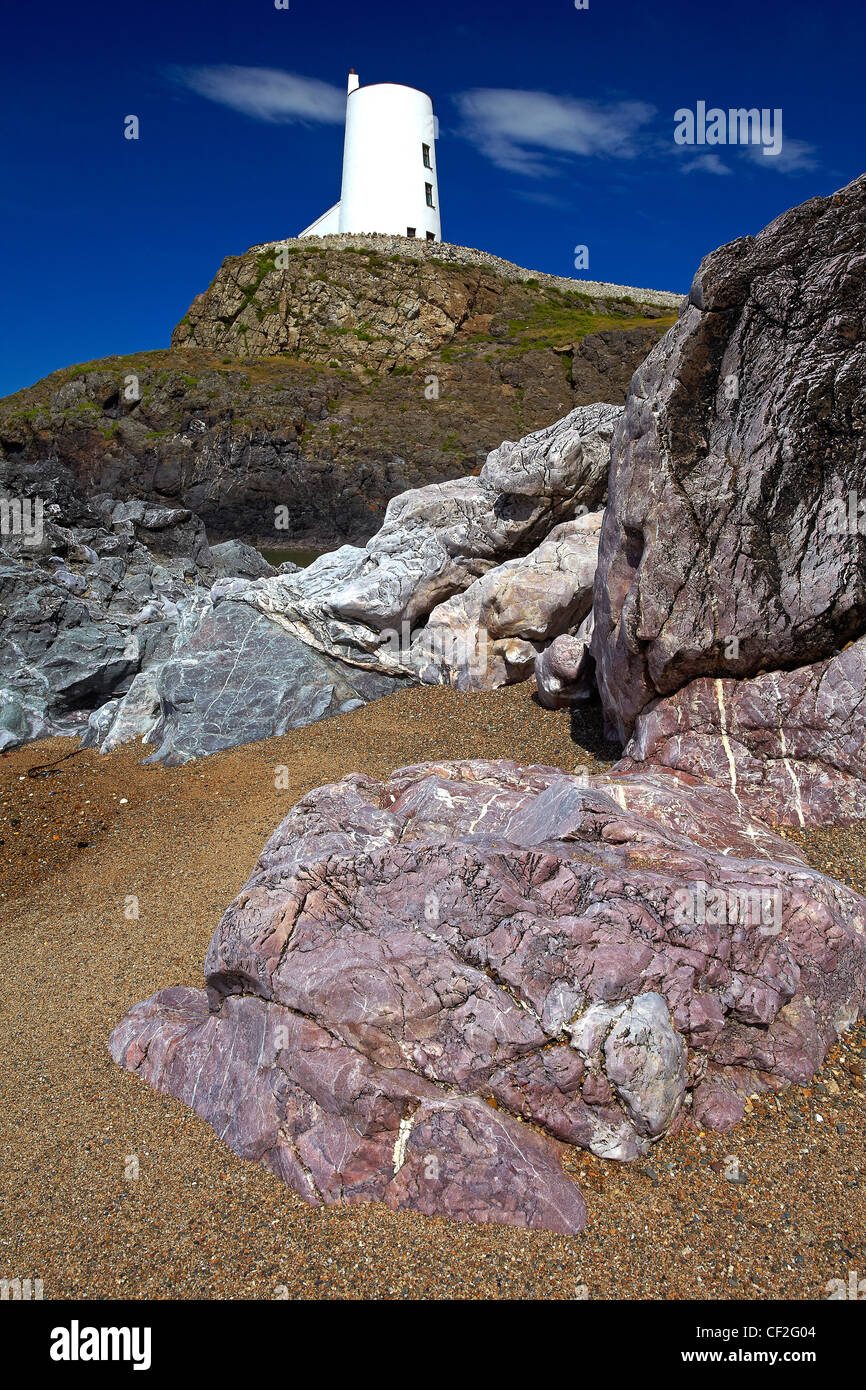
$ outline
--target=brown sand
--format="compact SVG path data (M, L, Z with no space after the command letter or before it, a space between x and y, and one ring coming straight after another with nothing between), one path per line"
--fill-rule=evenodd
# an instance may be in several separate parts
M172 983L200 986L203 957L220 914L243 884L267 836L301 793L355 770L381 776L395 766L442 757L486 756L599 770L612 755L590 718L572 731L567 714L540 710L527 684L491 694L462 695L440 688L411 689L355 713L175 770L144 770L138 745L106 757L78 752L41 777L27 778L26 770L73 750L72 740L48 740L0 758L0 899L2 1163L0 1167L0 1277L43 1278L45 1298L574 1298L583 1285L591 1298L825 1298L827 1280L866 1270L863 1188L859 1169L866 1132L866 1030L849 1032L810 1087L754 1102L744 1123L729 1135L687 1133L661 1143L643 1165L616 1165L575 1150L568 1160L587 1196L590 1225L578 1239L506 1228L463 1226L377 1206L311 1209L268 1172L236 1158L192 1112L113 1066L106 1049L107 1034L131 1004ZM866 891L866 827L797 835L813 863ZM275 767L289 767L290 791L275 790ZM728 1182L723 1167L736 1158L745 1181Z

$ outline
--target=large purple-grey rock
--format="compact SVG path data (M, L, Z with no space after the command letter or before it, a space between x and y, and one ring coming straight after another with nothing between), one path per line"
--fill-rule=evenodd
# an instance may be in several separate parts
M866 819L866 641L864 637L827 661L788 672L767 673L748 680L700 678L672 695L654 702L641 714L617 771L628 772L654 767L675 769L726 788L754 814L776 825L843 824Z
M593 654L608 727L625 743L642 709L700 676L739 677L819 662L866 629L866 175L830 197L813 199L777 218L756 237L741 238L713 252L701 262L679 320L636 371L612 448L609 490L596 579Z
M167 990L136 1007L112 1035L111 1048L116 1060L199 1111L240 1156L264 1163L313 1205L378 1200L396 1208L408 1207L432 1215L445 1210L453 1219L546 1227L574 1234L585 1225L585 1206L578 1188L565 1176L558 1160L559 1149L508 1115L475 1098L448 1094L409 1069L379 1067L327 1029L259 996L228 997L218 1014L210 1012L204 992L181 988Z
M309 1202L375 1199L451 1217L575 1231L585 1220L582 1198L560 1167L561 1142L627 1161L684 1123L691 1107L704 1123L733 1124L749 1094L811 1077L838 1034L859 1015L866 995L866 899L808 867L796 849L749 815L730 791L672 771L575 778L552 768L472 761L400 768L383 785L357 774L305 796L272 836L249 880L215 931L205 964L206 992L169 989L133 1009L111 1036L117 1062L192 1106L239 1154L267 1163Z

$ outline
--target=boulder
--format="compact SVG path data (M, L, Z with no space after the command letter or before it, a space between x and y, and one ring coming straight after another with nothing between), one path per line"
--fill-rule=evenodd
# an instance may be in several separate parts
M113 708L110 724L101 717L92 726L90 738L104 753L133 738L155 744L156 750L144 763L174 766L234 746L271 737L332 715L354 709L399 687L399 679L348 666L309 647L249 605L221 597L217 587L181 628L168 658L137 675L125 697Z
M510 527L512 536L530 530L541 520L544 535L554 522L572 514L578 504L591 511L603 503L606 495L610 447L614 431L624 412L619 405L593 404L577 408L551 426L532 432L516 443L507 441L489 454L480 475L480 481L502 499L499 510L502 524ZM500 533L507 544L508 531L502 529ZM524 499L522 507L510 499Z
M119 501L98 497L93 504L109 528L115 531L126 529L127 533L146 546L151 553L162 558L182 558L190 560L198 570L207 573L213 567L205 529L201 520L188 509L162 506L138 500Z
M539 702L547 709L571 708L590 698L595 691L594 664L591 655L591 642L594 623L593 614L591 610L575 633L559 635L535 657L534 672Z
M845 824L866 819L866 731L862 711L866 686L866 638L862 638L829 660L792 671L767 673L748 680L698 678L667 698L653 701L638 718L634 733L616 770L625 773L649 768L677 770L729 790L752 814L777 825Z
M356 774L304 796L272 836L246 885L215 930L205 965L206 991L168 989L130 1011L109 1043L115 1061L196 1109L239 1154L270 1165L309 1203L377 1199L451 1217L575 1231L585 1221L582 1198L560 1169L563 1142L623 1161L638 1157L695 1113L723 1127L735 1121L749 1094L808 1078L866 997L866 898L808 868L798 850L751 817L731 792L674 772L577 778L552 768L468 760L399 768L384 784Z
M525 555L544 540L557 525L601 504L604 496L608 453L620 406L595 405L576 409L559 422L516 443L506 442L490 454L479 476L408 491L389 502L384 525L363 549L346 546L322 556L299 573L251 583L239 597L277 619L296 636L327 654L387 672L413 674L410 646L416 629L422 627L433 610L505 560Z
M545 541L530 554L495 567L461 593L434 608L427 623L411 643L411 665L423 682L433 684L447 683L461 689L494 688L529 677L538 654L553 638L581 623L590 612L602 513L590 513L555 527Z
M742 677L821 662L866 630L866 337L866 175L830 197L813 199L779 217L756 237L741 238L713 252L701 263L679 318L635 374L611 454L609 498L600 545L592 652L609 729L626 742L641 711L657 696L668 696L697 677Z
M210 547L210 558L217 578L236 577L255 579L272 576L277 572L274 568L255 547L235 539L218 544ZM293 565L288 572L296 572L298 567Z

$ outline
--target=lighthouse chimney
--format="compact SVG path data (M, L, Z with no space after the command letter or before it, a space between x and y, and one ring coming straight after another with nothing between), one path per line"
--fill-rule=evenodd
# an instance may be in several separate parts
M348 80L348 85L347 94L350 94L359 87L359 77L354 68L351 68Z

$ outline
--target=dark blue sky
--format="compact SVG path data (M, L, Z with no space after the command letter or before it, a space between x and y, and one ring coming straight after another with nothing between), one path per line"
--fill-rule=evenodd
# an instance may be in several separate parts
M352 65L365 83L395 80L430 92L440 121L439 178L444 240L484 248L535 269L573 275L574 246L588 245L592 279L685 290L703 253L738 235L753 233L783 209L847 183L863 170L865 19L851 0L731 0L712 6L689 0L592 0L583 12L570 0L438 0L435 5L375 0L294 0L282 11L270 0L152 0L147 6L89 0L83 5L8 6L2 20L0 231L4 255L0 395L69 363L167 345L171 329L228 254L298 231L338 199L342 141L338 100ZM674 111L706 106L782 108L784 144L778 159L741 147L679 147L673 142ZM130 113L140 117L140 140L124 140L123 121ZM222 71L227 67L265 69L258 75Z

